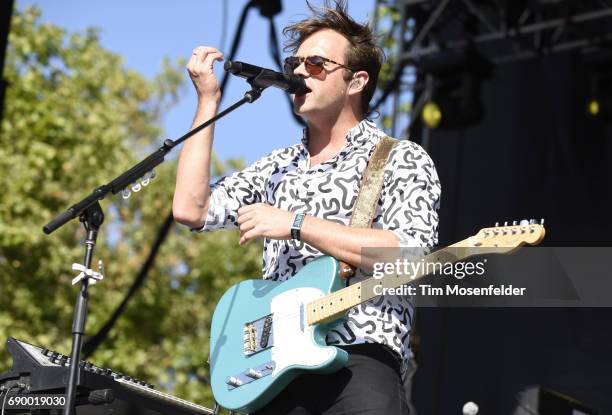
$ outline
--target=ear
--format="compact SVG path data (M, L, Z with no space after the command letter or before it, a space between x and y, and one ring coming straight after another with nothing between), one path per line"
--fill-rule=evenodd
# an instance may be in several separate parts
M354 73L352 78L349 84L349 94L357 94L363 91L369 80L369 74L365 71L359 71Z

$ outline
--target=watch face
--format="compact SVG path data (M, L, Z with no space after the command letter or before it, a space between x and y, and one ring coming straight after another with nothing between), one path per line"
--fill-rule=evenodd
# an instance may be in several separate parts
M292 227L294 228L298 228L300 227L302 223L304 218L304 214L302 213L297 213Z
M295 216L293 224L291 228L291 235L292 239L294 239L299 240L300 234L300 230L305 214L301 213L299 213Z

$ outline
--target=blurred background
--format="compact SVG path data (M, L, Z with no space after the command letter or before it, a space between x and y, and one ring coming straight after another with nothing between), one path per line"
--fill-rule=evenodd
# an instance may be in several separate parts
M71 263L82 261L84 229L74 220L47 237L40 228L49 220L156 149L165 138L178 138L188 130L195 111L195 96L184 68L194 46L215 45L230 58L277 70L284 55L282 27L309 15L305 2L276 0L85 2L73 0L10 0L2 3L0 27L1 106L0 192L0 342L10 336L68 354L76 288L71 285ZM417 142L429 152L437 167L443 189L440 216L440 245L452 244L496 222L545 217L547 246L610 246L610 194L612 134L612 1L606 0L361 0L349 2L349 12L357 21L370 21L388 55L372 105L374 121L390 135ZM101 202L106 216L94 258L104 260L105 281L91 287L84 358L154 384L172 394L212 408L207 363L210 318L217 300L232 283L261 275L261 246L255 243L238 248L236 232L194 233L174 225L170 214L176 157L172 154L147 186L132 188L130 198L110 197ZM611 413L610 309L468 309L420 309L416 317L415 352L417 368L411 394L418 414L458 414L466 401L475 401L484 413L543 413L524 391L538 386L584 402L583 412ZM260 100L231 114L216 125L214 175L219 176L253 162L274 149L294 144L301 137L302 122L291 114L288 98L281 90L268 89ZM223 108L240 99L249 86L239 77L224 81ZM9 352L0 345L0 374L13 364ZM222 65L217 64L217 75L224 80Z

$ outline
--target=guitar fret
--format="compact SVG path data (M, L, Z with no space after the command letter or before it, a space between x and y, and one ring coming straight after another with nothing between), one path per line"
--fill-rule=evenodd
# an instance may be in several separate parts
M308 324L315 324L331 318L361 303L362 293L361 283L359 283L335 292L323 298L315 300L307 305Z

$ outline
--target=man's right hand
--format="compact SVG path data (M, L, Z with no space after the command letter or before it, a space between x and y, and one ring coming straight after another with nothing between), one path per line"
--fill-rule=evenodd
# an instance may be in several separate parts
M193 51L193 53L186 67L190 77L195 87L199 100L207 102L213 101L217 103L220 101L221 93L218 81L213 70L213 65L214 61L223 61L223 54L215 48L207 46L198 46Z

